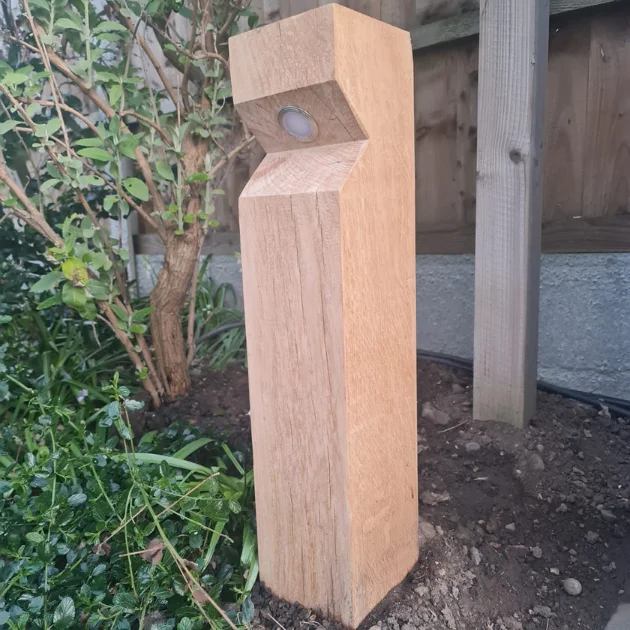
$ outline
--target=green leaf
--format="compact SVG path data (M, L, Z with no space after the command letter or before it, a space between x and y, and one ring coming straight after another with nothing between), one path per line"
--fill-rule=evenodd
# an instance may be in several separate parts
M120 406L118 402L117 401L113 401L108 405L107 409L107 413L108 417L112 419L119 418L120 416Z
M115 203L117 202L118 198L116 195L107 195L104 199L103 205L105 210L109 212Z
M242 620L244 624L249 625L253 621L254 617L255 608L251 598L248 594L244 599L241 606L241 610Z
M72 494L68 499L68 504L72 507L76 507L83 504L87 501L87 496L83 493Z
M8 323L12 321L12 317L8 315L0 315L0 324L4 324Z
M44 192L50 188L51 188L60 183L61 183L61 179L59 179L52 178L45 181L41 184L40 191Z
M37 544L44 542L45 538L41 533L35 532L28 532L25 537L28 541Z
M59 18L55 23L55 31L61 31L70 29L71 30L75 30L81 32L82 28L72 20L68 18Z
M134 411L138 411L144 408L144 402L130 399L125 402L125 407L126 407L128 411L132 412Z
M185 183L188 184L199 182L205 182L209 180L210 176L206 173L201 172L197 172L190 175L187 179L186 177Z
M62 299L64 304L78 311L81 311L85 308L87 301L86 293L84 288L79 288L73 287L69 282L63 285L62 294Z
M88 281L87 288L89 292L96 300L101 301L107 301L110 295L109 288L105 283L90 279Z
M85 138L74 141L75 146L90 147L103 147L103 140L99 138Z
M102 71L95 72L95 77L99 80L106 83L110 81L116 82L116 83L120 81L120 77L112 72Z
M77 151L78 155L97 161L104 162L108 162L112 160L113 156L109 153L103 149L98 148L94 147L86 148Z
M58 118L53 118L46 123L46 134L50 136L55 134L61 127L61 120Z
M71 626L75 617L75 606L71 597L66 596L61 599L61 601L55 610L53 616L53 624L55 628L67 628Z
M125 134L122 138L118 144L117 147L121 154L131 159L136 159L135 152L138 146L142 135L137 134L135 135L130 134Z
M110 87L108 92L110 104L114 108L120 100L122 96L122 86L118 84L119 85L114 85Z
M204 466L192 462L169 456L151 453L135 453L137 454L124 456L131 461L137 461L148 464L160 464L163 462L173 467L200 473L208 476L214 474L214 471Z
M181 459L185 459L194 452L200 448L212 442L212 439L208 438L200 438L187 444L175 453L174 452L173 457Z
M28 79L28 75L17 72L9 72L2 78L1 83L8 86L16 86L26 82Z
M7 624L11 617L10 613L9 612L4 610L0 610L0 626L5 625Z
M113 605L121 612L132 614L136 611L137 606L137 602L135 596L131 593L122 591L118 591L113 598Z
M1 123L0 124L0 135L3 135L12 130L16 127L19 126L20 122L15 120L8 120Z
M97 34L104 32L111 32L115 31L120 32L128 32L128 29L122 24L117 22L111 21L101 21L97 26L93 28L92 33Z
M141 321L147 317L154 309L154 307L146 307L146 308L135 310L132 316L132 321L137 322Z
M32 599L29 603L28 608L29 612L34 613L38 613L43 606L44 602L44 598L41 596L37 596Z
M138 334L144 334L147 330L147 326L144 324L136 323L131 325L129 329L131 333Z
M195 533L189 536L189 545L194 549L199 549L201 546L203 542L203 536L199 533Z
M193 623L189 617L183 617L179 622L177 626L177 630L193 630Z
M96 186L103 186L106 182L100 177L92 175L82 175L78 177L78 181L81 186L87 186L91 185Z
M31 287L30 291L34 293L40 293L46 291L51 290L56 287L61 280L65 275L60 271L52 271L42 277Z
M38 304L38 310L43 310L52 306L60 305L62 302L62 297L61 293L57 293Z
M91 256L91 262L93 266L97 270L101 268L105 270L105 271L109 271L113 265L112 261L110 259L105 253L101 252L94 252Z
M87 268L83 262L83 261L77 258L71 258L62 263L62 270L63 274L67 279L72 281L75 285L77 284L86 285L89 277Z
M165 179L169 181L176 181L170 165L164 161L158 161L156 165L156 169L159 175Z
M144 182L139 179L134 177L130 177L123 180L123 185L129 194L143 201L148 201L150 197L149 191L147 186Z
M126 310L119 305L117 304L112 304L112 309L118 318L122 319L123 320L127 320L129 316L129 315Z

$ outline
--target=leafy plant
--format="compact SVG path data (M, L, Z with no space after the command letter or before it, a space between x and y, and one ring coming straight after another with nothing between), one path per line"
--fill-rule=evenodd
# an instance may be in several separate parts
M0 418L20 418L36 415L38 410L25 404L22 396L24 386L37 392L40 399L54 405L76 410L91 400L102 403L108 400L102 389L116 370L122 370L123 382L130 385L133 380L133 371L126 354L121 351L114 336L106 330L97 333L96 328L69 313L64 316L62 306L55 309L57 319L52 321L35 310L11 309L12 315L0 315L0 339Z
M127 414L141 406L115 376L107 390L110 401L96 412L97 427L94 431L66 409L48 404L33 395L27 403L36 411L36 419L3 425L0 434L0 598L0 628L111 628L119 630L137 628L216 629L250 623L254 611L249 594L258 574L255 534L252 525L252 473L244 471L238 454L185 426L145 434L136 446Z
M246 362L245 336L242 313L236 306L237 299L233 287L227 283L218 285L205 274L211 257L206 257L202 264L198 275L195 295L196 303L185 315L190 324L190 313L194 319L194 343L188 354L189 364L196 357L204 357L212 369L222 370L229 362Z
M154 405L186 392L190 385L181 320L188 292L193 288L201 247L208 231L219 226L213 217L215 196L223 193L213 185L217 174L254 139L238 122L231 107L226 40L246 21L251 29L257 21L245 0L192 0L189 5L171 0L108 0L104 4L83 0L68 3L61 0L20 0L20 15L6 24L10 53L0 64L0 93L3 113L0 122L0 201L4 211L33 228L48 241L47 258L53 269L32 286L46 307L63 304L87 320L105 322L124 347ZM125 276L128 253L110 234L102 219L121 221L131 211L137 212L165 244L165 260L147 309L136 309L130 299ZM157 53L146 41L149 28L157 38L163 56L180 75L174 83L169 80ZM67 196L77 208L69 216L57 219L48 209ZM190 22L183 38L171 27L175 16ZM24 157L20 169L8 151L16 146ZM188 347L194 347L195 330L188 327ZM140 65L131 62L134 49L141 53ZM191 298L190 321L195 322L195 298ZM162 83L158 90L150 81L153 72ZM99 121L89 114L89 107L100 111Z

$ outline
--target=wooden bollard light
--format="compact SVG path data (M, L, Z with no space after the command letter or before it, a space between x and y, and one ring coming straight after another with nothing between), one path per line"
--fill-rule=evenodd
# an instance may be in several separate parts
M314 609L355 628L394 585L400 582L418 559L415 300L414 126L412 57L409 33L336 5L328 5L232 38L230 48L234 102L240 114L267 154L241 195L239 207L261 580L276 595Z

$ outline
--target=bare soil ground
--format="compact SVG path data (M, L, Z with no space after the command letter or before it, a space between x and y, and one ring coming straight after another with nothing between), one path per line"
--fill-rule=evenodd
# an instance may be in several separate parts
M472 422L470 375L427 362L420 362L418 445L420 480L420 560L412 572L363 623L364 627L385 630L603 630L620 601L630 601L630 428L626 421L611 417L605 409L598 410L555 396L539 393L537 416L525 432L496 422ZM247 376L243 369L231 368L223 373L199 372L191 395L145 419L149 429L181 419L224 435L230 444L251 457ZM277 600L260 585L253 594L256 607L255 627L285 630L317 630L317 626L335 630L337 625L300 606Z

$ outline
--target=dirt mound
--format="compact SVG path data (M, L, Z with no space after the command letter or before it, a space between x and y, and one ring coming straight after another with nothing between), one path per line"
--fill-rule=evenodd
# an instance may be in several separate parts
M420 534L422 545L420 561L412 572L367 619L363 627L385 630L602 630L620 602L630 601L630 537L630 428L624 420L613 418L607 413L548 394L539 394L538 412L529 429L523 432L501 423L471 421L470 375L422 361L419 368L419 406ZM250 448L246 375L236 369L220 375L200 375L192 396L149 420L150 426L183 418L224 433L246 451ZM254 626L287 630L336 629L337 625L302 607L274 599L262 586L254 592L256 611Z

